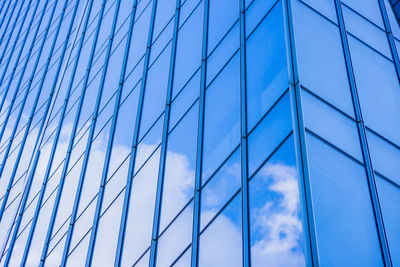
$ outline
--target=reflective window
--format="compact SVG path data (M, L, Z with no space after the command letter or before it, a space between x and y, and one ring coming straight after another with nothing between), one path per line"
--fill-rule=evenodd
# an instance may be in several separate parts
M298 172L296 168L293 137L290 137L274 154L252 179L249 186L250 194L250 234L252 266L305 266L304 249L304 245L300 204L298 180Z
M224 159L240 142L240 108L239 104L240 90L239 85L240 81L239 66L239 55L236 54L217 77L210 85L207 89L206 93L205 108L204 141L203 164L203 180L211 174Z
M252 175L253 173L261 164L278 146L290 133L292 130L292 126L290 104L290 98L288 93L286 93L260 123L250 135L248 140L249 158L249 174Z
M286 61L282 12L282 7L278 3L264 19L252 35L247 39L247 86L248 108L248 124L249 130L253 127L278 98L288 86L288 81Z
M376 181L383 217L391 255L391 258L394 266L400 264L400 228L398 227L398 223L400 219L399 213L397 212L400 208L400 188L392 184L378 176L376 176Z
M241 201L240 194L237 194L230 204L225 207L222 211L201 234L200 239L199 262L199 266L207 266L214 267L223 266L225 267L242 266L242 249L241 226Z
M389 61L353 38L349 37L349 43L351 51L353 66L355 74L358 92L364 120L366 125L400 146L400 137L398 133L400 132L400 116L393 116L393 114L400 114L400 97L399 82L397 78L393 64Z
M293 2L294 16L294 25L296 45L298 47L297 52L299 75L302 84L313 92L348 114L353 116L353 109L341 42L338 28L334 25L299 2Z
M314 217L315 217L316 232L319 251L320 265L327 266L359 265L366 266L383 266L380 248L374 216L372 209L367 180L364 167L351 160L310 135L307 136L308 153Z

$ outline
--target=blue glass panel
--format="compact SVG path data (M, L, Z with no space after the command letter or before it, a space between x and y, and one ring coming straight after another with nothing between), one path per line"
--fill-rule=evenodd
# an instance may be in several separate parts
M293 2L295 36L300 80L303 85L335 106L339 108L353 117L353 108L342 47L338 28L333 24L329 22L299 2Z
M342 9L346 27L346 30L353 34L389 58L391 58L391 53L388 42L386 34L383 30L377 27L344 5L341 5L344 7Z
M203 229L222 207L234 194L241 186L241 174L240 170L241 166L240 159L240 149L238 148L223 165L218 171L215 175L213 175L206 185L203 187L201 195L201 229Z
M185 208L168 228L162 234L159 238L158 244L157 261L157 266L170 266L174 261L191 242L192 240L192 233L193 211L193 201L189 206Z
M167 87L168 83L168 75L170 60L171 49L169 45L162 53L158 59L153 64L148 71L147 83L145 91L142 118L141 116L140 134L140 138L145 134L150 127L164 110L165 108Z
M212 51L228 30L234 23L239 17L239 3L235 0L211 0L209 8L209 15L208 52Z
M200 80L200 71L197 71L196 73L184 87L177 96L176 96L171 105L170 126L170 132L176 124L182 117L187 111L199 96Z
M122 261L122 266L132 266L150 245L151 238L155 199L158 169L160 154L160 148L157 151L140 171L134 176L132 186L129 211L127 221L126 236L123 250Z
M236 23L234 26L227 34L221 42L209 56L207 60L207 76L206 74L207 85L214 79L217 74L227 62L239 48L239 41L240 43L239 36L240 38L239 31L239 23Z
M367 131L367 135L370 154L373 164L374 169L386 177L392 180L400 186L400 149L392 145L386 141L369 131Z
M400 265L400 229L399 225L400 217L400 213L398 212L400 209L400 187L394 185L385 180L378 176L377 176L376 182L384 221L386 233L389 245L393 266L397 266Z
M357 87L364 120L366 125L398 145L400 145L400 116L393 116L393 114L400 114L400 97L399 82L393 64L389 61L350 36L349 43L351 50L353 66L356 78Z
M293 137L290 137L252 179L249 186L250 192L250 227L251 233L250 237L251 246L252 266L305 266L304 245L300 204L298 180L298 172L296 167L296 163Z
M202 41L202 37L203 5L200 4L194 11L192 15L188 19L181 27L178 33L177 48L174 79L173 88L173 98L177 94L192 75L197 69L200 65L201 61Z
M237 54L228 64L215 80L211 83L206 92L205 108L204 141L203 164L203 182L222 162L225 158L234 148L240 141L240 111L239 100L240 94L239 55Z
M237 267L242 266L242 239L241 228L242 230L241 221L241 198L240 192L229 204L201 234L200 239L199 262L199 266L204 267Z
M284 139L292 130L292 126L290 102L290 98L288 92L283 97L261 122L250 135L248 140L249 158L249 174L251 175L266 158L268 156L273 152Z
M270 12L271 8L279 1L273 0L254 0L248 8L247 7L246 14L246 34L247 36L251 34L251 33L265 16ZM278 3L276 9L279 9L282 13L281 4L282 3Z
M383 266L382 257L379 252L380 248L374 216L372 209L367 180L364 167L326 145L311 135L306 135L307 140L312 197L319 254L321 266Z
M370 20L377 25L383 29L384 29L383 22L379 7L378 1L372 0L344 0L341 2L344 2L363 16Z
M286 57L284 33L282 13L282 8L279 3L263 21L252 35L247 39L247 76L248 116L248 126L250 130L278 98L288 86L288 79L286 61Z
M337 22L337 18L335 6L335 1L333 0L308 0L306 1L302 0L303 3L305 3L319 12L331 20L335 22ZM301 1L299 0L298 0L296 1Z
M196 154L196 149L198 118L198 104L195 104L173 131L169 134L165 169L165 173L160 224L160 231L162 231L190 200L194 192L194 181Z
M359 137L356 123L352 120L344 115L336 111L304 90L302 90L302 101L304 122L306 127L326 140L362 162L363 162L363 158L359 141Z

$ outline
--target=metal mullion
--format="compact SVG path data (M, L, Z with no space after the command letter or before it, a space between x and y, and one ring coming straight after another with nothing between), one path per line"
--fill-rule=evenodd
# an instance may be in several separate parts
M293 21L292 6L291 7L292 0L282 0L283 5L283 20L285 35L286 48L288 71L289 88L293 125L294 141L297 166L299 177L299 191L301 207L303 216L302 217L303 231L305 243L305 256L307 265L312 266L319 266L319 258L316 237L316 233L311 196L311 184L308 164L306 143L301 98L301 92L297 62Z
M389 20L385 5L383 1L382 0L378 0L378 4L379 4L382 17L388 41L393 59L396 72L399 83L400 81L400 63L399 54L398 54L394 39Z
M192 244L191 267L198 267L199 257L198 253L199 251L199 244L200 240L199 236L200 232L200 204L201 198L202 176L203 154L204 128L205 102L206 80L206 68L208 49L208 35L209 13L209 0L204 0L204 12L203 25L202 48L201 73L200 80L199 114L197 140L196 162L195 179L194 202L194 210L192 234Z
M2 128L0 132L0 143L1 141L7 126L10 117L12 112L13 106L17 97L18 92L21 86L22 81L33 50L34 45L48 4L48 0L46 0L43 7L37 27L34 34L32 38L31 44L29 49L22 69L22 73L20 74L18 82L16 86L12 100L8 107L8 111L6 116L3 122ZM19 111L7 146L0 168L0 180L6 163L9 152L10 152L11 146L19 125L19 122L22 116L24 107L26 103L29 93L28 87L27 88ZM23 42L25 45L29 33L32 22L38 8L40 1L38 1L36 6L29 25L26 32ZM20 49L18 57L13 70L13 75L18 65L20 57L24 48L23 44ZM33 75L36 70L40 57L37 57L33 69ZM11 86L12 79L10 79L7 87ZM29 81L32 82L32 74ZM44 45L44 42L41 44Z
M167 92L166 101L163 130L161 152L160 157L158 178L157 185L156 197L153 221L152 238L151 242L150 259L149 266L153 267L156 265L156 261L158 242L161 212L164 180L167 149L168 140L169 132L169 125L171 105L173 82L175 68L176 56L176 51L179 23L180 12L180 8L181 0L177 0L176 5L174 27L173 37L172 42L170 63L169 72Z
M35 172L40 155L40 149L38 149L34 158L33 165L31 172L22 190L22 197L15 215L14 221L15 223L13 234L10 245L8 253L11 258L12 251L16 241L18 234L19 229L28 199ZM44 115L46 117L49 111L53 96L56 88L57 82L61 69L63 61L66 51L68 47L68 42L72 31L77 10L79 5L79 1L76 1L73 14L71 19L61 55L60 59L53 82L52 88L48 99ZM50 63L57 40L58 36L61 26L63 20L60 19L55 37L54 38L46 65L46 70ZM39 128L38 135L34 147L33 152L36 151L36 148L41 145L39 144L46 121L44 117ZM44 71L41 79L40 88L44 87L43 86L47 71ZM25 254L22 261L22 266L24 266L26 262L27 258ZM78 31L77 30L73 43L75 43ZM79 28L83 18L83 13L78 28ZM7 238L8 239L12 229L11 228ZM3 249L3 253L6 246L6 242ZM25 173L28 174L29 166L28 169ZM25 174L20 177L22 178ZM62 11L65 12L65 9Z
M248 164L248 138L247 115L247 94L246 71L246 44L245 21L245 0L239 0L239 5L240 13L239 17L240 29L240 108L241 140L241 188L242 210L242 254L243 266L250 267L251 265L250 240L250 234L249 187L249 182L248 175L249 177Z
M41 88L39 88L32 109L31 114L28 121L24 136L20 143L21 144L13 169L9 182L0 211L0 221L4 212L6 203L12 187L17 170L23 151L24 146L26 141L30 125L32 122L34 112L37 105L38 99L40 95ZM27 89L24 97L24 101L21 107L16 121L15 126L11 135L3 161L0 167L0 177L3 171L6 161L11 148L12 142L14 139L17 127L21 118L24 105L31 85L42 53L45 42L45 39L43 39L39 53L34 64ZM49 26L53 19L57 3L57 0L54 6L46 28L45 36L48 34ZM45 12L42 12L41 21ZM37 29L36 34L40 26L41 20ZM47 5L48 1L46 1L45 8ZM51 57L51 53L49 57Z
M73 69L70 78L69 83L64 101L63 109L60 118L50 154L45 174L39 196L30 230L27 242L25 248L23 258L23 264L25 264L28 256L35 229L39 214L41 210L41 206L44 196L47 185L48 177L49 177L55 154L64 120L65 112L69 101L70 93L74 80L81 52L88 23L90 16L91 11L93 4L93 0L90 0L81 37ZM37 152L39 153L43 147L39 146ZM55 78L54 83L58 82ZM32 168L35 169L36 165ZM35 159L36 163L38 161Z
M21 21L21 23L12 46L11 51L14 51L16 45L23 27L26 19L29 12L29 8L31 4L32 0L29 0L28 5ZM4 58L4 55L11 39L11 37L16 25L16 23L20 14L23 4L21 4L21 6L15 20L10 34L7 40L6 46L4 49L2 54L0 58L0 64ZM8 58L0 80L0 86L2 85L5 76L10 63L11 63L12 53ZM0 103L0 112L1 112L8 93L10 86L8 85L4 91L2 99ZM18 64L18 59L12 71L13 74ZM38 4L40 0L37 0ZM10 81L12 80L10 77ZM20 55L17 56L20 57Z
M365 169L371 200L374 215L383 259L385 266L392 266L392 262L386 235L382 214L379 203L379 199L377 191L373 167L369 152L368 144L362 114L360 102L358 95L355 77L351 59L351 55L346 33L346 30L343 17L340 0L335 0L335 6L339 25L339 29L348 77L355 114L362 152L365 165Z
M100 13L98 18L98 22L96 27L96 31L92 45L90 55L85 74L84 80L80 97L74 121L72 130L70 134L70 138L67 150L61 175L55 200L45 241L39 266L44 266L45 261L50 243L58 210L60 203L66 177L71 156L80 117L89 80L90 73L92 67L101 26L103 19L104 11L106 4L106 0L103 0ZM113 37L113 32L109 38L110 44L109 42L108 57L110 53ZM105 71L108 64L108 58L106 57L105 67L103 69ZM113 29L115 31L116 18L114 16ZM117 8L119 9L120 0L118 0ZM104 79L102 76L102 84L104 84ZM116 14L117 16L118 11L117 9Z
M122 210L118 239L117 248L114 266L121 266L123 246L125 240L125 236L128 213L130 202L130 198L132 186L132 181L134 176L135 162L138 142L139 140L139 134L141 119L143 108L144 96L147 78L148 68L149 70L150 53L152 45L154 28L156 10L157 4L157 0L153 0L152 12L150 20L148 37L146 51L140 90L139 95L137 112L135 125L132 143L128 173L125 188L124 202ZM104 186L99 192L99 196L104 193Z

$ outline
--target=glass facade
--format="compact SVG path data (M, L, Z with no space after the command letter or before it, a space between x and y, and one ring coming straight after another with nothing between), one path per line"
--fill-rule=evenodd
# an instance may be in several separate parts
M205 266L400 266L400 30L396 15L399 11L400 1L391 0L73 0L0 0L0 266Z

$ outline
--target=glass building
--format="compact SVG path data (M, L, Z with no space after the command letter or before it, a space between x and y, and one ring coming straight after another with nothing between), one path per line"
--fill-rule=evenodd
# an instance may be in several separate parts
M393 0L0 0L0 266L190 266L194 267L281 266L400 266L400 29L398 24L400 1Z

